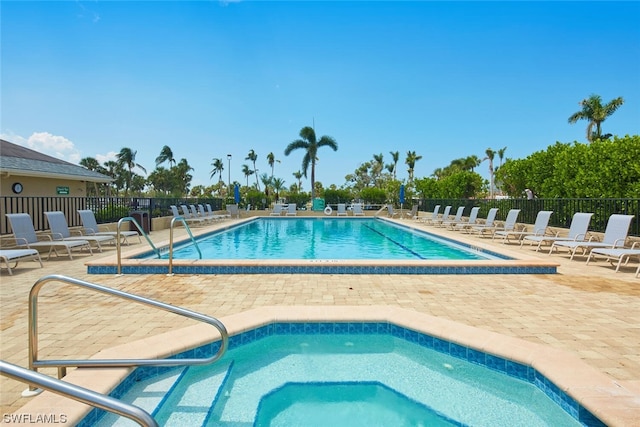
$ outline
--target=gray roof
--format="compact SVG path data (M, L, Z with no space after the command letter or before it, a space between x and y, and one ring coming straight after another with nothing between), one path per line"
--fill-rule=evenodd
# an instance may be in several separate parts
M85 168L38 152L0 139L0 172L12 175L57 178L94 182L110 182L114 180L111 177Z

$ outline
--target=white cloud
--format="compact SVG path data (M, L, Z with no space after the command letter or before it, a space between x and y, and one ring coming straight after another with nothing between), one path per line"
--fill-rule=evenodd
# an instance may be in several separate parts
M31 149L75 164L78 164L82 157L81 153L75 146L73 142L62 136L57 136L47 132L35 132L26 141L26 146Z
M105 162L110 161L117 161L117 153L113 151L112 151L105 154L96 154L95 159L100 163L98 164L104 165Z

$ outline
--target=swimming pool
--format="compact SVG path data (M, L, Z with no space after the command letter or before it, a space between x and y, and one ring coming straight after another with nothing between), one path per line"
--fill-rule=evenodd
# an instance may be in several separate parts
M217 225L215 230L193 230L200 242L198 248L212 258L200 259L195 246L186 239L175 244L172 273L181 274L555 274L559 265L553 261L524 256L516 258L488 249L481 244L468 244L414 227L402 222L379 218L319 218L253 218ZM125 274L164 274L169 273L168 244L162 248L162 260L150 250L136 250L121 260L121 272ZM87 273L92 274L114 274L118 272L117 261L115 257L87 262ZM345 237L348 230L350 241Z
M209 425L326 425L365 426L372 425L415 426L417 421L436 426L460 425L491 426L604 426L599 420L532 367L386 322L352 322L348 323L308 322L302 323L276 322L231 337L228 354L215 365L183 368L138 368L112 395L151 411L159 424L168 426ZM177 356L186 357L216 351L218 343L212 343ZM79 425L95 425L101 413L95 410ZM102 419L100 426L112 426L119 418L108 415Z

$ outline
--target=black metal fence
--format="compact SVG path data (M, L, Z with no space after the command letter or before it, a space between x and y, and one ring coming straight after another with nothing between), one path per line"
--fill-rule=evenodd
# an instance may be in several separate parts
M596 232L604 232L609 216L613 214L626 214L635 216L631 224L629 235L640 236L640 199L535 199L530 200L526 199L423 199L418 201L420 211L432 212L436 205L441 205L440 213L449 204L453 215L459 206L465 206L465 215L468 215L472 207L476 206L480 207L478 218L485 218L490 208L498 208L497 219L504 220L509 209L521 209L518 218L519 223L534 224L538 211L545 210L553 212L549 222L550 227L569 228L573 215L577 212L589 212L593 214L589 230Z
M99 223L115 222L133 212L144 212L151 218L172 215L170 205L209 203L214 210L223 210L225 201L220 198L131 198L83 197L79 198L67 197L10 197L0 197L0 235L10 234L10 229L5 213L30 213L36 230L47 230L48 226L44 212L49 211L63 211L70 226L80 226L81 222L77 210L82 209L89 209L93 210ZM419 211L432 212L436 205L446 206L451 205L453 215L459 206L465 206L465 215L468 215L472 207L480 206L479 218L486 217L488 210L494 207L499 209L497 218L504 220L509 209L521 209L517 222L534 224L538 210L553 210L549 225L553 227L569 228L574 212L590 212L594 213L589 229L600 233L605 230L609 216L614 213L634 215L629 235L640 236L640 199L451 199L418 199ZM405 204L405 208L410 208L410 204Z
M98 223L111 223L134 213L144 213L150 218L172 215L170 208L171 205L207 203L211 204L213 210L223 210L223 199L215 198L136 198L92 197L0 197L0 234L5 235L11 233L6 213L28 213L32 218L36 232L49 229L44 212L51 211L62 211L67 219L68 225L72 227L81 225L80 217L77 211L83 209L89 209L93 211Z

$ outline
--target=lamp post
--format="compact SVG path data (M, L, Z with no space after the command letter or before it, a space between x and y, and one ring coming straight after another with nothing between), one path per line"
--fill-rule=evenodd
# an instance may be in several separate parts
M231 154L227 154L228 164L228 188L231 189L230 174L230 164L232 156Z

